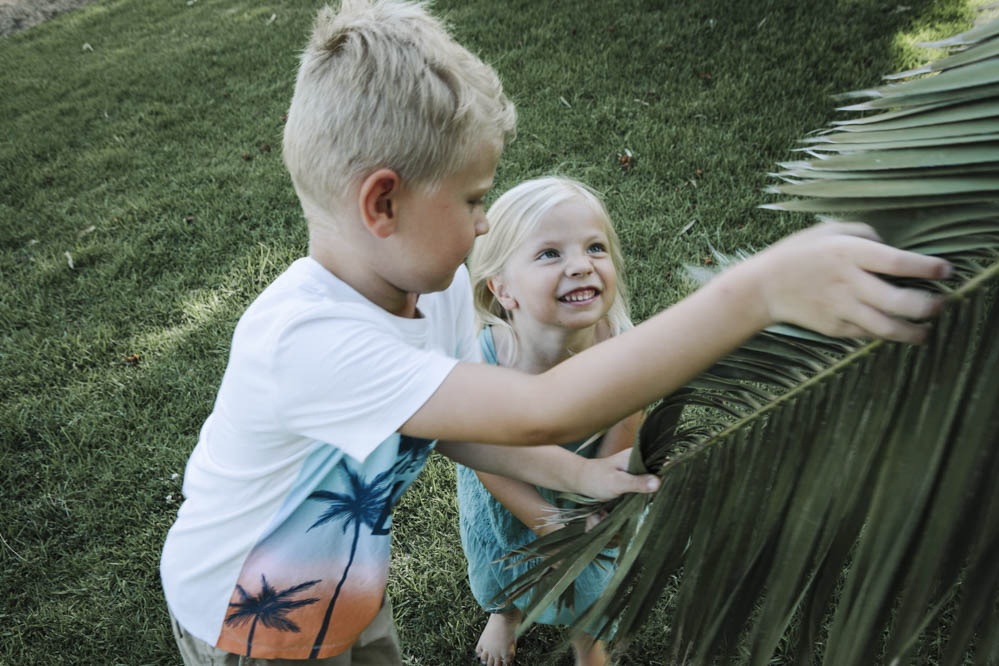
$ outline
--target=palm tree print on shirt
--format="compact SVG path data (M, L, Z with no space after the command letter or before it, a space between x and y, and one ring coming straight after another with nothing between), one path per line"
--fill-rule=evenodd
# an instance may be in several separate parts
M258 595L250 596L243 587L237 584L237 588L242 600L228 605L235 609L225 618L225 624L235 627L241 626L252 618L252 622L247 641L246 657L250 657L254 632L258 621L267 627L282 631L299 632L301 628L285 616L292 610L317 602L320 598L312 598L293 600L290 597L320 582L320 580L313 580L279 591L269 585L262 573L261 578L261 589Z
M396 474L403 476L414 474L422 467L429 454L433 440L402 435L399 442L398 456L393 468Z
M326 635L335 604L346 579L355 555L362 524L372 529L381 518L386 503L389 499L390 481L393 476L393 470L388 470L377 475L371 483L366 483L362 476L346 465L343 468L347 475L350 487L350 493L339 493L323 490L318 490L311 493L308 498L327 502L329 506L316 522L312 525L306 531L335 520L343 520L342 530L345 534L349 526L353 526L354 532L349 559L324 615L323 621L310 654L310 659L315 659Z

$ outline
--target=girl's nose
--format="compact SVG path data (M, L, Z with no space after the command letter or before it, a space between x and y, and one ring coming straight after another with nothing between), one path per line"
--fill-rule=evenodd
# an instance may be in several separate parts
M588 275L594 271L589 257L583 256L578 256L569 260L566 265L566 273L572 277L580 277Z

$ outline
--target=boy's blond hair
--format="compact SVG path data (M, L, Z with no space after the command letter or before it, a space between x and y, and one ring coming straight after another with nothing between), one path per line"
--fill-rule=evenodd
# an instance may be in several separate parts
M616 297L607 314L612 333L616 335L632 327L623 270L624 262L619 240L612 224L610 216L598 193L579 181L559 176L549 176L522 182L499 197L487 212L490 232L477 238L468 262L473 292L477 327L489 326L508 327L513 334L508 313L489 289L488 282L490 278L500 275L514 251L521 245L543 217L560 204L571 200L583 202L602 220L608 241L608 252L618 277Z
M514 136L515 108L505 96L496 72L452 39L443 24L426 12L427 3L386 0L343 0L337 9L328 6L319 11L309 43L303 53L284 132L283 155L300 200L326 211L337 210L352 184L380 167L395 170L405 184L432 192L443 179L461 169L487 141L499 148Z

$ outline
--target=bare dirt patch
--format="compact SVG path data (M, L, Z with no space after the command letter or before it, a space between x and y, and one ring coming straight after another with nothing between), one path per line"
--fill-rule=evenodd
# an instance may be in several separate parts
M48 20L60 14L92 3L95 0L0 0L0 36L4 36L33 26Z

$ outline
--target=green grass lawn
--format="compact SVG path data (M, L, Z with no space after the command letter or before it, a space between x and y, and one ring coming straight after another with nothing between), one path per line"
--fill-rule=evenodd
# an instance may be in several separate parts
M181 500L182 473L225 367L229 338L241 312L262 288L307 248L304 223L279 153L283 113L290 99L299 52L318 2L261 2L257 0L102 0L0 42L0 467L0 664L178 664L157 577L160 546ZM914 40L947 35L967 26L972 15L961 0L722 1L585 0L574 2L440 0L459 40L496 67L519 111L519 135L501 160L494 195L525 178L557 171L584 180L604 193L623 242L636 320L643 319L681 296L681 264L707 262L710 245L723 251L765 245L810 220L756 209L775 161L789 158L796 139L834 118L830 94L872 85L880 75L915 64ZM409 662L429 666L469 663L484 617L470 596L458 537L453 468L437 456L398 507L390 592ZM668 641L668 599L661 612L621 660L626 664L661 664ZM519 664L571 664L567 655L552 655L560 633L539 627L522 640Z

